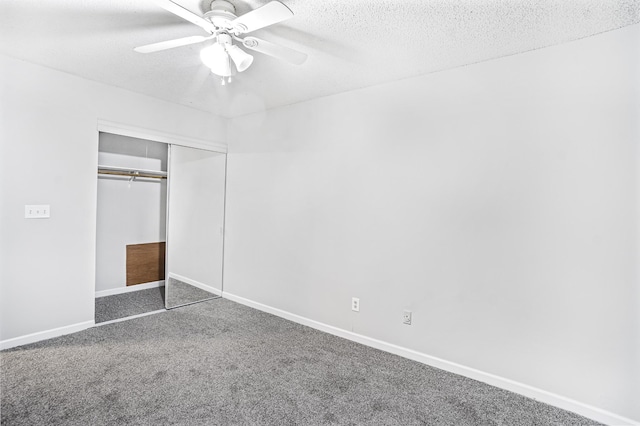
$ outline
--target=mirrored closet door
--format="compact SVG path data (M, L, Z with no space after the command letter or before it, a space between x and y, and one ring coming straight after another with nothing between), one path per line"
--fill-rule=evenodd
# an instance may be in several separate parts
M166 277L165 284L165 305L167 309L178 307L221 296L222 290L222 282L226 154L175 145L169 146L168 188Z

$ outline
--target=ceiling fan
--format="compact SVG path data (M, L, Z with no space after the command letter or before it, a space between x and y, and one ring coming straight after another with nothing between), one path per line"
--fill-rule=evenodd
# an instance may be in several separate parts
M268 26L281 22L294 16L293 12L284 4L276 0L270 2L263 6L238 17L235 13L235 6L227 0L212 0L210 10L201 17L170 0L152 0L164 9L190 22L199 26L207 32L207 36L193 36L145 45L133 49L141 53L150 53L203 42L210 40L215 40L212 44L202 50L200 56L204 64L211 69L212 73L222 77L222 84L229 82L234 71L233 63L238 73L247 69L253 63L253 56L240 49L233 41L239 42L243 47L298 65L306 62L307 54L254 37L243 35Z

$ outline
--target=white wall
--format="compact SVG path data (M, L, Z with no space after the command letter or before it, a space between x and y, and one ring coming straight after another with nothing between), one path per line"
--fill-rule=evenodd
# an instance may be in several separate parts
M166 179L136 179L132 181L126 177L110 175L99 175L97 186L96 291L101 291L126 288L126 245L164 242L166 237L166 201L167 190ZM99 143L98 164L103 165L145 170L167 171L167 162L168 144L149 141L106 133L99 133Z
M49 330L60 328L71 330L74 325L93 322L94 312L96 226L96 202L98 142L97 120L105 120L201 140L226 142L226 121L206 113L90 81L0 55L0 198L2 202L0 218L0 342L6 347L14 339L30 335L45 336ZM24 204L51 204L51 218L47 220L24 220Z
M225 293L502 377L640 421L640 294L638 280L638 143L640 26L636 25L572 43L241 117L230 122L227 197L227 236L225 244ZM413 310L413 326L402 325L403 309ZM360 313L350 311L351 296L360 297Z

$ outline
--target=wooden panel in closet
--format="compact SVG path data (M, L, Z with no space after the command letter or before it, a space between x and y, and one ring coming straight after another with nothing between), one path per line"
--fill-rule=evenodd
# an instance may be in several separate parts
M128 286L145 283L163 280L165 279L165 242L152 243L129 245L126 246L126 285Z

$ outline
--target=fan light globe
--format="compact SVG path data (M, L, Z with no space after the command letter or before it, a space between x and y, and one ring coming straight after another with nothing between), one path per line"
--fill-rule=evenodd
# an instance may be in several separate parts
M253 60L253 56L245 52L241 49L234 45L228 45L226 50L236 66L239 73L245 70L252 64Z
M229 77L232 73L229 58L229 56L222 45L216 43L203 49L200 54L202 62L215 74L224 77Z

